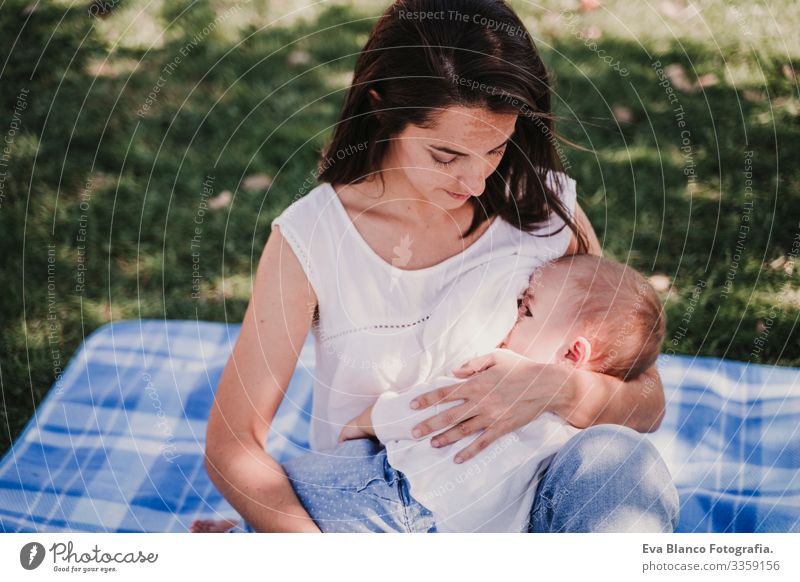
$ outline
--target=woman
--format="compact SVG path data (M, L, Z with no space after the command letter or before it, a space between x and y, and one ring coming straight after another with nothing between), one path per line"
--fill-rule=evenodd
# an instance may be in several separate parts
M222 375L207 427L206 467L215 485L245 520L245 531L435 531L429 512L409 496L405 477L387 465L384 449L368 438L337 443L339 429L384 390L410 385L432 358L419 349L427 314L446 303L447 289L464 269L507 252L532 253L547 258L581 252L602 253L597 237L575 198L574 182L564 177L554 145L548 74L520 20L504 2L485 0L408 0L395 2L380 19L360 55L338 124L320 163L319 186L276 218L257 270L253 292L236 345ZM665 465L639 431L655 431L663 416L664 396L656 369L625 383L606 375L535 364L497 352L469 361L460 372L473 377L458 388L436 389L418 400L422 409L442 400L465 399L463 403L420 424L420 436L449 427L437 440L446 447L479 430L483 435L458 455L467 458L548 410L585 430L555 456L537 490L529 531L672 531L677 521L677 495ZM313 329L317 356L310 453L280 464L263 451L268 429L288 385L309 329ZM220 531L235 523L224 520L193 523L192 531Z

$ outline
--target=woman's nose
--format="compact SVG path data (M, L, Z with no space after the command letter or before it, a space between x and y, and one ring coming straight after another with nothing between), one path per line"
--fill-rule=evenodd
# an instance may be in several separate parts
M460 192L465 194L469 194L473 196L478 196L482 194L485 188L485 178L483 172L471 170L464 174L458 178L461 189Z
M486 158L482 159L475 159L468 163L461 176L458 177L462 188L461 192L470 194L474 196L478 196L482 194L485 188L486 178L494 172L495 167L491 159Z

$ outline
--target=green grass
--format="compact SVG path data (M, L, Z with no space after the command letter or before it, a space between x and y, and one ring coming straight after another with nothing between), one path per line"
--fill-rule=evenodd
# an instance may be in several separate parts
M314 10L304 9L267 27L295 7L292 3L253 1L237 8L235 2L155 3L143 14L141 5L124 2L104 19L95 19L61 1L39 6L28 18L23 3L6 3L0 11L0 55L10 55L0 78L1 132L9 130L19 91L29 90L13 145L0 208L0 269L4 295L0 307L1 452L7 449L54 381L54 358L66 364L84 337L107 321L131 318L190 318L239 323L249 298L251 275L273 219L299 192L334 124L356 57L384 3L332 3ZM570 173L578 181L580 198L609 254L652 275L666 275L671 286L664 295L670 318L668 341L677 353L715 356L762 363L800 365L796 326L800 308L799 273L782 266L800 230L800 129L798 88L790 68L797 70L799 9L790 2L767 9L751 3L705 2L700 16L669 16L623 2L604 2L605 8L578 17L575 30L600 30L596 44L630 72L623 78L565 26L559 2L546 2L539 12L524 2L510 2L525 19L555 76L559 130L587 150L565 148ZM714 72L718 83L695 92L676 91L690 135L696 182L688 189L677 119L650 63L681 64L690 80ZM228 9L228 13L166 76L157 98L143 117L136 115L168 65L193 38ZM206 178L213 175L213 196L228 189L234 197L230 206L205 212L196 246L191 246ZM745 150L752 150L752 211L745 223ZM199 251L202 297L192 299L193 250ZM244 189L242 180L258 173L272 177L270 189ZM739 227L750 226L733 270ZM48 296L48 249L52 248L53 284ZM759 335L767 338L762 351L753 353ZM613 108L629 120L618 126ZM698 281L706 286L692 299ZM688 326L681 322L691 308Z

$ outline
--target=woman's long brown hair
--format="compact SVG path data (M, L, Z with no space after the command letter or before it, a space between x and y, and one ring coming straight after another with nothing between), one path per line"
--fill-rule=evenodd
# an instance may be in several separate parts
M560 200L561 179L547 185L544 178L548 171L563 172L556 146L548 73L527 30L513 10L500 0L397 0L381 16L357 60L352 81L331 140L322 153L317 181L335 184L358 183L379 172L390 143L408 124L431 128L438 112L452 106L487 108L496 113L519 113L510 143L495 172L487 180L483 195L468 199L475 209L473 222L463 236L470 236L484 221L496 215L525 232L535 232L554 212L577 237L580 252L587 252L586 239Z

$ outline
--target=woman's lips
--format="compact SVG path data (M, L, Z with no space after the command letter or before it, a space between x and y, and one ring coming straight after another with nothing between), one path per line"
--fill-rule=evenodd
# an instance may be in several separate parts
M453 198L460 201L463 201L469 198L469 195L462 194L458 194L450 191L445 191Z

